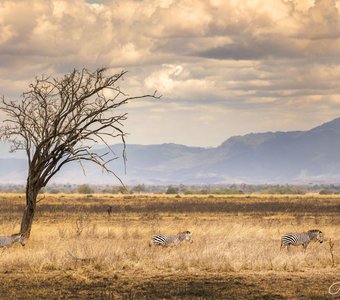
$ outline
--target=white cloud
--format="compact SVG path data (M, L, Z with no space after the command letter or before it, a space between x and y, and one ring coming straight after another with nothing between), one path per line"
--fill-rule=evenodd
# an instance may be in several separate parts
M74 68L111 66L116 70L129 69L122 86L130 95L152 93L156 88L163 96L163 100L132 104L134 139L152 140L147 133L155 123L144 121L146 115L168 121L159 123L153 135L153 139L203 144L215 144L229 135L252 131L278 129L281 123L284 129L310 128L317 121L323 122L340 114L338 79L340 75L340 60L338 54L340 50L340 20L339 13L340 1L330 0L273 1L203 0L88 1L80 0L2 0L0 4L0 93L12 98L22 93L30 80L41 73L59 75ZM197 131L214 134L207 134L200 140ZM188 129L184 122L194 124L194 129Z
M167 93L172 93L176 85L176 79L183 71L183 67L179 65L171 65L166 64L162 65L161 70L156 71L151 74L145 80L145 82L146 86L152 89L158 89L163 92L169 94Z

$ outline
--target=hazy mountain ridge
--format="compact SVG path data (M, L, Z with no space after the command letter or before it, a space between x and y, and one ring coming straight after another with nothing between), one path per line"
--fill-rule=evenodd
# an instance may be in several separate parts
M254 183L270 183L319 182L328 183L337 182L340 178L340 118L306 131L280 132L252 133L242 136L235 136L230 138L217 147L213 148L190 147L176 144L146 145L127 145L127 155L126 176L123 160L119 159L110 163L110 167L128 184L144 183L157 184L182 183L192 184L199 183L233 183L237 182ZM83 175L80 167L76 163L65 167L55 179L56 183L117 183L113 177L106 174L102 174L99 168L91 164L85 164L87 176ZM24 181L26 172L26 162L22 159L0 159L0 182L6 183ZM122 150L121 145L113 145L113 149L118 155ZM102 153L105 149L97 149L98 153Z

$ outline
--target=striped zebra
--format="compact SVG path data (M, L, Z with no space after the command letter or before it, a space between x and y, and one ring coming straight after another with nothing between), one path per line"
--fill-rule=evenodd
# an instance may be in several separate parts
M193 242L192 237L192 235L190 231L185 231L176 235L167 235L161 234L157 235L153 235L149 245L161 246L166 247L177 246L182 242L184 241Z
M24 236L19 233L18 234L14 234L10 236L0 236L0 247L4 247L6 248L11 246L15 243L18 242L23 246L25 245Z
M284 234L281 238L281 245L280 249L282 249L282 247L287 247L287 250L289 250L290 245L297 246L302 245L305 250L311 241L319 241L321 244L323 241L323 232L317 229L313 229L306 232L298 233L290 233Z

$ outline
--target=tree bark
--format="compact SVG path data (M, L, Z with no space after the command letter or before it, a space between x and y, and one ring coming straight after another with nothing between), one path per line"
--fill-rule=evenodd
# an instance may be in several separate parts
M26 205L22 219L20 232L25 238L29 238L34 217L36 208L36 203L39 190L31 184L30 184L28 179L28 181L26 189Z

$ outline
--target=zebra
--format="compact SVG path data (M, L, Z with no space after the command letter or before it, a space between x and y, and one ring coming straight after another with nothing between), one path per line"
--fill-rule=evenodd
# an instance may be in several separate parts
M305 251L310 241L318 241L323 244L323 232L317 229L313 229L306 232L298 233L290 233L284 234L281 238L281 245L280 249L282 249L282 247L287 247L287 250L289 250L290 245L296 246L300 245L304 246L303 247Z
M190 231L185 231L175 235L167 235L161 234L157 235L153 235L151 240L149 246L155 245L156 246L161 246L166 247L177 246L183 241L187 241L191 243L193 242L192 237L192 235Z
M10 236L0 236L0 247L2 247L7 248L11 246L18 241L23 247L25 244L24 236L22 234L18 233L19 234L14 234Z

